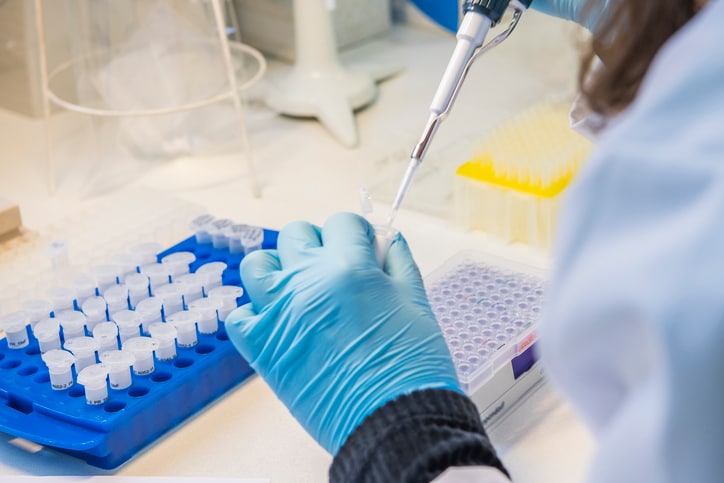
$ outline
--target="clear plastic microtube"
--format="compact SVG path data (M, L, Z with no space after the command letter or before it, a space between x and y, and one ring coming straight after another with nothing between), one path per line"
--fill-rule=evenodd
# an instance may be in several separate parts
M216 297L210 297L197 300L191 303L188 309L197 313L199 317L197 323L198 332L202 334L212 334L218 332L218 310L222 305L222 301Z
M137 264L135 256L129 253L121 253L113 256L110 260L110 264L116 267L116 271L119 282L123 280L129 275L133 273L137 273Z
M54 312L66 310L73 310L74 307L75 293L73 289L61 287L56 287L48 290L47 292L47 296L50 302Z
M188 274L177 277L174 284L179 286L182 294L185 307L188 307L191 302L198 299L203 298L203 287L205 280L205 278L196 274Z
M131 338L138 337L140 334L141 320L139 316L136 312L128 310L122 310L124 311L115 312L111 315L112 321L115 322L118 327L120 340L122 344L127 340Z
M134 256L139 267L142 267L146 265L157 263L157 254L161 252L163 248L159 243L153 242L149 242L136 245L129 250Z
M196 270L195 274L203 278L203 284L204 292L207 296L211 289L222 285L223 272L227 269L227 264L223 262L218 261L208 263L201 266Z
M248 225L242 224L233 224L226 228L226 235L228 239L228 244L229 252L233 254L243 253L243 246L241 242L241 235L248 227Z
M155 296L161 299L163 303L164 314L171 314L183 310L183 298L180 285L174 284L170 284L161 287L156 290Z
M107 288L103 294L103 296L108 306L108 311L110 315L118 311L124 310L128 310L129 307L128 302L129 293L128 288L124 285L118 285Z
M220 219L212 222L209 229L210 234L213 247L217 249L227 248L229 244L229 240L225 230L234 223L228 219Z
M48 318L38 322L33 329L33 333L38 342L40 352L45 353L54 350L60 349L61 345L60 340L60 326L58 320L52 318Z
M215 218L211 215L205 214L197 217L193 219L190 223L190 227L194 232L197 243L211 243L212 240L209 231L211 228L211 224Z
M63 337L65 341L78 337L85 336L86 318L82 312L71 310L67 310L54 314L61 327L63 332Z
M217 298L221 300L221 305L218 310L219 319L223 321L233 310L237 308L237 298L241 297L244 292L241 287L228 285L230 286L222 286L214 288L209 292L209 298Z
M246 230L241 234L240 241L245 255L262 248L262 244L264 240L264 232L261 227L253 226L248 226Z
M129 302L132 309L136 307L139 302L149 297L150 296L149 287L150 282L149 278L146 274L136 273L132 273L125 278L125 284L129 292Z
M162 300L158 297L150 297L138 303L135 311L140 318L142 325L142 334L144 335L148 334L150 324L162 321Z
M99 354L103 352L118 349L118 326L113 322L100 322L94 327L92 332L93 336L99 343L99 348L98 350Z
M112 350L100 353L100 361L108 370L108 376L111 389L116 390L122 390L127 388L132 384L131 367L135 361L134 355L129 352L121 350Z
M31 327L34 327L39 321L50 317L50 312L52 311L52 307L50 303L44 300L38 299L25 301L22 305L22 309L26 314Z
M156 322L149 326L149 332L152 338L158 342L158 347L156 350L156 358L161 361L173 360L177 355L176 346L177 328L173 325L168 323Z
M96 296L96 281L94 277L84 274L74 277L73 282L74 287L78 304L81 305L88 298Z
M106 365L102 364L94 364L84 368L78 373L77 382L84 386L86 401L88 405L97 405L105 403L108 399L108 389L107 385L108 369Z
M122 347L123 351L128 351L134 356L135 360L133 364L133 372L137 375L147 375L155 371L154 355L154 351L158 349L159 344L155 339L148 337L134 337L125 341Z
M71 339L64 342L64 349L69 351L75 356L76 372L80 371L86 367L96 363L96 354L100 347L100 343L96 338L84 336Z
M149 277L150 283L150 291L151 295L156 295L157 289L170 283L170 274L169 267L159 263L155 263L141 267L141 272Z
M166 317L166 323L170 324L177 329L177 341L178 347L185 348L194 347L198 342L196 324L199 318L198 314L193 311L180 311L172 314Z
M172 281L176 281L176 277L190 273L190 265L196 260L196 256L191 252L186 252L182 251L169 254L161 259L161 263L169 268Z
M75 361L75 359L71 353L67 351L58 349L54 349L42 354L42 358L48 368L50 378L50 382L53 390L63 390L68 388L73 385L73 380L71 368Z
M99 294L103 295L107 289L114 286L118 283L117 275L117 268L113 265L106 264L93 267L90 271L92 275L95 279Z
M5 316L0 317L0 329L4 330L9 349L21 349L28 346L29 342L28 331L27 333L28 318L25 312L20 311L4 315Z
M85 300L82 304L81 308L86 317L86 326L88 330L92 332L95 326L99 323L107 321L107 305L105 299L102 297L92 297Z

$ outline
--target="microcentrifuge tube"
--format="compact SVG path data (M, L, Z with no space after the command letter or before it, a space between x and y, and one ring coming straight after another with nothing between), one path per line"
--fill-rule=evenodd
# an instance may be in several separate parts
M160 263L146 265L141 267L141 273L147 275L150 281L150 291L151 295L156 295L157 289L170 283L170 272L169 267Z
M42 354L42 358L48 368L50 378L50 382L53 390L63 390L73 385L73 380L71 368L75 361L74 356L69 352L64 350L54 349Z
M197 275L203 277L204 283L204 292L207 296L211 289L222 285L223 272L227 269L227 264L223 262L218 261L204 264L197 269L195 273Z
M131 367L135 361L134 355L129 352L121 350L111 350L106 352L101 352L99 356L101 362L108 370L109 383L112 390L122 390L127 388L132 384Z
M60 349L61 345L60 340L60 326L58 320L54 318L47 318L38 322L33 329L34 336L38 341L40 353L45 353L54 350Z
M86 317L86 326L88 330L92 332L96 324L107 321L107 305L105 299L101 297L92 297L85 300L82 304L81 308Z
M21 312L14 312L0 317L0 329L4 330L8 346L11 349L21 349L28 346L29 342L28 331L27 333L28 318L25 312L19 311Z
M209 292L209 297L218 297L221 301L221 305L218 311L219 319L223 321L233 310L237 308L237 299L242 296L244 292L241 287L228 285L230 286L222 286L214 288Z
M158 347L156 350L156 356L158 360L163 361L172 360L177 356L176 345L177 330L175 326L169 323L155 322L149 326L149 332L152 338L158 341Z
M189 307L189 309L197 313L199 317L197 323L198 332L202 334L212 334L217 332L219 327L218 322L218 311L222 304L221 298L216 297L210 297L193 301Z
M32 328L41 320L50 317L50 312L52 311L52 307L50 303L44 300L38 299L25 301L22 305L22 310L27 314L29 322Z
M150 297L149 286L149 278L146 274L136 273L132 273L125 278L125 285L127 286L129 293L129 302L131 308L135 308L140 301Z
M149 325L155 322L162 322L162 300L158 297L150 297L139 302L135 311L140 318L142 325L142 334L144 335L148 334L148 329Z
M86 367L79 371L77 378L77 382L84 386L86 401L88 405L97 405L105 403L108 399L108 390L107 386L108 370L107 366L103 364L94 364Z
M241 234L240 239L243 249L245 255L257 250L261 249L264 238L264 233L262 227L250 226Z
M74 306L75 292L71 288L56 287L48 290L47 293L48 298L55 312L66 310L73 310Z
M122 349L129 352L134 355L135 361L133 364L133 372L137 375L146 375L151 373L155 370L154 357L154 351L158 349L158 341L150 337L141 336L131 338L123 342Z
M68 255L68 243L64 240L55 240L50 243L47 248L47 253L50 259L52 269L57 273L70 269L70 259Z
M141 320L139 316L136 312L128 310L123 310L118 312L114 312L111 316L112 321L115 322L118 327L120 340L122 344L128 339L139 336L140 334Z
M103 296L108 306L108 313L111 314L123 310L128 310L129 307L128 302L129 293L128 288L124 285L118 285L107 288L103 294Z
M241 240L242 233L250 226L243 224L234 224L229 226L225 229L225 233L228 239L228 244L229 252L233 254L243 253L244 249Z
M128 253L120 253L111 257L109 264L115 266L118 279L120 281L124 280L129 275L133 273L137 273L137 264L134 256Z
M161 263L169 268L171 276L171 280L175 281L177 277L186 274L190 272L190 265L196 260L196 256L191 252L182 251L169 254L161 259Z
M373 241L373 245L377 262L380 266L384 268L384 262L388 251L391 245L398 233L398 230L386 225L374 225L375 235Z
M203 297L203 285L205 281L205 278L196 274L186 274L178 277L174 282L174 284L178 285L182 294L184 305L186 308L193 301Z
M190 223L190 227L194 232L197 243L211 243L212 240L209 231L211 228L211 224L215 218L211 215L205 214L197 217L193 219Z
M157 289L154 295L162 300L164 314L171 314L183 310L183 298L181 288L178 284L168 284Z
M86 299L96 296L96 281L94 277L84 274L74 276L73 283L78 303L80 307Z
M166 323L173 325L177 330L177 341L178 347L187 348L195 346L198 342L198 338L196 324L199 319L199 315L196 312L192 311L182 311L174 313L166 317Z
M146 265L157 263L157 254L161 252L163 248L159 243L153 242L148 242L136 245L130 249L130 253L135 255L138 266L142 267Z
M234 223L228 219L220 219L212 222L208 231L211 236L212 246L217 249L228 248L229 241L226 233L226 229Z
M92 337L83 336L70 339L66 339L63 348L71 352L75 356L76 372L80 371L88 366L96 363L96 353L100 348L100 342L96 339Z
M98 353L106 351L118 349L118 326L113 322L101 322L96 324L92 331L93 338L99 341L99 345Z
M96 266L90 269L91 274L95 279L99 294L103 295L106 289L114 286L118 283L117 276L117 267L108 264Z
M78 337L85 336L86 318L82 312L71 310L66 310L55 314L55 317L59 322L63 332L63 337L65 341Z

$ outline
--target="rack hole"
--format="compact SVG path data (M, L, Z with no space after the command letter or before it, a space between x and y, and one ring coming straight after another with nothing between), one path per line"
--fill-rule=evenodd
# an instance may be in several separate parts
M13 359L12 359L4 361L1 365L0 363L0 368L5 369L14 369L20 366L21 365L21 361Z
M70 388L68 392L69 396L76 398L83 396L84 396L85 392L83 388L75 385Z
M1 361L5 358L5 354L4 353L0 353L0 361Z
M39 347L34 345L29 347L25 350L25 353L30 356L39 355L40 353Z
M28 376L34 374L38 372L38 367L34 366L26 366L19 369L17 373L17 374L21 376Z
M173 363L174 366L178 368L185 368L189 367L194 363L193 359L185 358L178 358L180 359L176 359Z
M222 341L228 341L229 339L228 335L225 331L221 330L223 331L219 331L216 336L216 339Z
M130 388L128 392L129 396L134 397L142 397L149 393L149 388L144 386L134 386Z
M47 373L42 373L38 375L38 376L34 378L34 382L42 384L48 383L50 381L49 374Z
M201 344L196 347L195 351L199 354L208 354L214 351L215 349L216 348L212 345L208 344Z
M120 411L126 407L126 403L119 401L109 401L104 407L105 412L114 413Z
M152 381L157 382L164 382L170 380L172 376L170 373L164 372L155 372L151 377Z

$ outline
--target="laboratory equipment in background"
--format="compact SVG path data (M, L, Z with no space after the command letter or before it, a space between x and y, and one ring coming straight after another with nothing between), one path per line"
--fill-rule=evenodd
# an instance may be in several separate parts
M228 40L225 10L234 6L225 0L135 0L126 2L78 0L34 0L40 63L40 80L46 129L49 188L54 193L56 185L64 191L82 195L97 194L122 185L148 168L149 164L222 147L239 154L240 166L256 196L259 190L244 115L240 92L256 82L265 70L264 57L252 47ZM58 28L61 23L66 36L51 44L45 33ZM61 111L51 116L51 109Z
M13 233L18 231L22 224L20 212L18 205L0 197L0 239Z
M282 70L270 79L265 101L268 106L277 112L298 117L316 117L344 146L355 147L359 141L353 112L369 104L377 97L376 82L389 77L399 71L397 66L378 66L366 69L354 69L343 66L339 59L332 17L333 2L326 0L293 0L295 60L294 66ZM389 17L389 4L378 4L383 9Z

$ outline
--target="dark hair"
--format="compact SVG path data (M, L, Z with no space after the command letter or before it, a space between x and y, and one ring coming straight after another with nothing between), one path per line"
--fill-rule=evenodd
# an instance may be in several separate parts
M654 57L663 44L696 13L695 0L616 0L610 3L608 8L594 32L591 47L582 60L579 82L581 91L593 110L602 114L613 114L625 108L633 100L646 73ZM600 9L606 0L588 0L585 11L589 14ZM589 76L596 55L602 60L605 68Z

